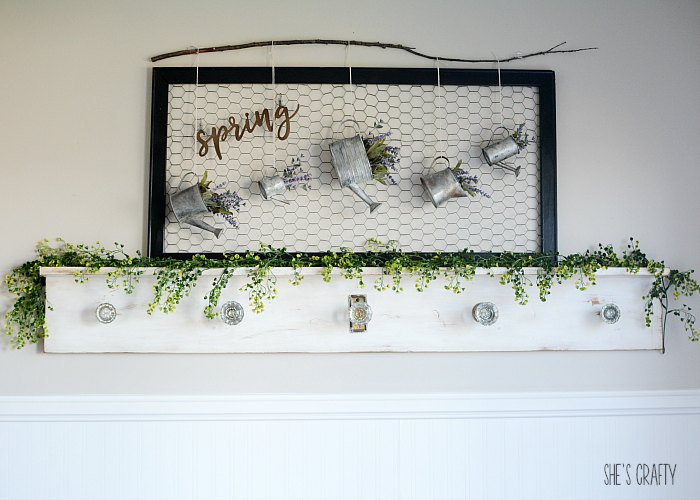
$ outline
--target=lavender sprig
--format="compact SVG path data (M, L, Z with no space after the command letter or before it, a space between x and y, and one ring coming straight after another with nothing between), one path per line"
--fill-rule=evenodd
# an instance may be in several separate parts
M528 132L524 130L524 123L519 125L512 134L513 138L518 145L519 149L521 150L527 147L531 140L528 136Z
M238 194L227 190L222 193L213 193L210 205L206 207L213 213L219 215L227 221L232 226L238 229L238 223L234 216L234 212L239 214L241 206L245 204L244 203Z
M382 184L387 184L396 185L397 183L391 173L398 173L398 167L400 160L400 148L386 144L386 141L392 132L388 131L377 135L363 138L363 141L371 167L373 178Z
M492 198L489 194L476 186L478 182L478 177L474 175L469 175L469 173L461 168L462 160L459 160L456 165L452 170L457 180L464 191L471 196L481 195L487 198Z
M303 154L298 157L292 159L290 165L285 168L283 172L283 179L285 186L289 189L295 189L300 187L306 190L310 189L309 183L312 177L309 173L304 171L301 166L301 161L304 157Z
M235 228L239 227L238 223L234 215L240 212L241 207L245 204L237 193L229 190L222 191L228 183L224 182L211 186L212 182L207 180L207 174L206 170L198 184L203 203L211 213L220 216Z

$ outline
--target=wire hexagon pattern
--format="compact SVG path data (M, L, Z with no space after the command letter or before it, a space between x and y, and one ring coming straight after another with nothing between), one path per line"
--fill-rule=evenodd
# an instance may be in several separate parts
M168 208L164 228L164 251L178 253L223 253L257 250L260 242L298 252L318 252L348 248L354 251L367 250L367 239L396 240L401 248L421 252L473 250L479 252L535 252L541 250L540 204L539 99L537 87L517 86L461 86L405 85L263 84L209 84L170 84L168 94L166 189L169 195L195 182L188 172L200 177L206 170L210 180L238 193L246 202L237 216L238 230L214 215L207 221L225 229L219 239L197 228L180 225ZM372 214L349 190L341 188L330 161L329 142L356 133L349 129L340 132L337 125L350 117L367 130L381 120L391 132L389 144L400 147L401 162L395 185L384 186L371 181L364 188L369 196L383 205ZM233 137L220 143L221 161L211 149L205 158L198 155L194 129L223 125L231 115L239 122L248 113L274 108L279 100L293 111L299 105L299 113L292 119L290 136L282 141L261 126L238 141ZM420 183L420 176L430 172L432 159L443 154L479 177L479 186L492 196L454 199L441 208L434 208ZM487 165L481 156L481 148L505 135L501 124L511 130L520 123L535 140L513 160L523 168L518 179L509 171ZM289 205L263 200L256 183L264 176L279 174L294 157L304 154L303 168L312 175L311 190L289 190L283 194Z

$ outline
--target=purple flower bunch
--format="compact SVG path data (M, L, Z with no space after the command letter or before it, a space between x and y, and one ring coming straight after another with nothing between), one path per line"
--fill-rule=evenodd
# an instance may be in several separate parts
M363 141L371 167L373 178L380 183L385 185L389 184L393 185L397 184L396 180L392 177L391 173L397 173L400 160L400 148L388 145L386 142L392 132L388 131L377 135L365 137Z
M457 180L464 191L471 196L481 195L487 198L492 198L489 194L477 187L478 179L476 175L471 175L465 170L461 168L462 160L459 160L456 165L452 170Z
M242 206L245 204L237 193L229 190L224 190L227 183L223 182L212 187L212 181L207 180L207 173L206 170L198 184L200 193L203 201L208 210L215 215L219 215L233 227L238 229L238 223L235 218L235 214L239 213Z
M209 205L208 207L211 212L221 216L234 228L238 228L238 223L234 216L234 212L239 214L241 206L245 204L236 192L227 191L223 192L214 192L212 196L212 204L215 209L212 209ZM215 186L215 189L219 189L224 188L222 184Z
M311 175L303 170L301 166L301 160L305 157L303 155L293 158L289 166L286 167L283 172L283 180L287 189L295 189L300 187L306 190L310 190L309 183L311 180Z
M524 123L519 125L518 125L511 135L517 144L520 150L525 149L530 142L531 142L531 138L528 136L528 132L524 128Z

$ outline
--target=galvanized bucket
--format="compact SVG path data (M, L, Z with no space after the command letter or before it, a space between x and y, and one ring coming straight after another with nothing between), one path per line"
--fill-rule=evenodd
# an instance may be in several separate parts
M337 172L341 187L346 187L350 189L363 201L369 205L371 214L381 204L371 200L361 187L372 179L372 173L370 163L361 137L359 134L349 138L336 141L330 144L331 162ZM347 121L342 124L351 122L357 125L357 122L351 121Z
M482 149L482 155L486 162L491 166L495 166L503 168L512 172L517 176L519 175L521 168L505 163L505 160L514 156L520 152L521 148L513 137L509 135L507 137L493 144L490 144ZM508 132L508 130L503 127L498 128L502 128Z
M170 204L174 214L179 223L191 225L212 233L218 238L222 229L213 227L202 219L210 213L203 201L198 185L194 185L169 196Z
M494 144L488 146L482 150L483 157L489 165L494 165L519 153L521 149L513 137L510 136Z
M469 196L463 189L449 165L449 160L443 156L438 156L432 162L430 166L431 168L440 161L446 162L448 166L444 169L421 177L421 182L427 191L434 206L438 208L446 204L450 199Z
M266 177L259 181L258 184L261 194L265 200L277 201L288 204L287 200L275 197L286 191L287 188L282 177L276 175L274 176Z

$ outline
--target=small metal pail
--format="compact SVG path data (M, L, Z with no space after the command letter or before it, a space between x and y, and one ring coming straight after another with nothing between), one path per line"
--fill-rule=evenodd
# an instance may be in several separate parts
M491 166L511 157L519 153L520 152L520 148L514 138L509 136L504 139L496 143L483 148L482 153L484 159Z
M258 182L261 194L265 200L270 200L275 196L283 193L287 189L282 177L277 175L273 176L267 177Z
M449 160L443 156L438 156L431 162L431 169L438 161L443 161L447 163L447 168L421 177L421 182L428 193L433 204L437 208L443 206L452 198L465 197L469 195L463 190L449 164Z
M361 137L357 135L353 137L336 141L330 144L331 158L332 163L337 172L341 187L348 187L352 184L363 185L372 179L371 166Z
M171 207L176 218L181 224L186 224L191 225L212 233L218 238L222 229L213 227L202 219L210 213L203 201L198 185L189 187L174 194L169 197Z

